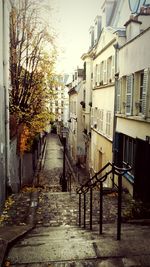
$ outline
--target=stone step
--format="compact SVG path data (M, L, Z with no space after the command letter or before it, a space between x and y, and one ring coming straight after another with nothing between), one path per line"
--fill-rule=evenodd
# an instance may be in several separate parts
M78 223L79 211L78 213L79 207L79 199L77 193L61 192L57 193L59 192L54 193L50 192L42 196L43 197L43 201L45 202L47 206L46 210L42 210L42 203L39 202L39 208L38 212L39 216L37 216L37 224L42 225L43 223L48 226L58 226L63 224L63 223L71 225L77 225ZM115 222L117 217L117 199L116 195L111 195L107 194L109 195L104 195L103 216L103 221L107 223L108 222ZM99 223L99 192L94 192L93 195L93 224L95 224ZM89 198L90 200L89 193L87 194L86 205L86 223L88 226L90 219L90 203ZM84 213L83 204L83 198L82 200L82 209L81 207L82 215L82 225L83 223L83 211ZM123 203L123 213L124 211L125 206Z
M124 257L125 258L120 258L102 259L103 260L97 259L86 260L70 261L50 262L40 263L32 263L27 265L25 264L11 264L11 267L27 267L25 266L32 267L139 267L146 266L146 265L141 265L144 263L140 263L138 257L132 257L128 258Z
M122 234L122 241L116 241L116 235L115 237L116 228L112 225L105 225L104 234L100 236L96 230L92 232L74 227L48 227L50 228L39 227L33 230L22 239L10 250L8 259L11 263L11 266L19 264L20 266L28 263L28 266L41 262L50 264L46 266L99 266L146 266L144 265L137 265L136 258L137 255L145 255L150 261L149 244L150 234L145 235L148 231L148 227L137 227L135 230L133 225L123 225ZM134 265L128 265L129 261L133 261ZM115 258L118 262L112 262ZM143 243L138 241L142 239L143 239Z

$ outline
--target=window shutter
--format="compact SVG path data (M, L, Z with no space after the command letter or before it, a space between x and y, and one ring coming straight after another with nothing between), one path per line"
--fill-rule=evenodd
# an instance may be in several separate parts
M100 125L100 130L103 131L103 110L101 110L100 114L100 118L101 122Z
M145 117L147 114L147 98L148 84L148 71L149 73L148 69L145 69L144 72L143 84L142 99L142 113Z
M106 135L110 136L110 131L111 117L111 112L109 111L107 111L106 116Z
M93 84L95 87L96 83L96 70L97 72L96 66L94 66L93 79Z
M98 108L97 115L97 128L99 132L100 129L100 110Z
M132 113L132 100L133 84L133 75L128 75L130 76L127 76L126 93L126 113L127 115L131 115Z
M103 76L103 81L105 85L107 82L107 61L105 59L104 63L104 67Z
M103 62L101 62L100 65L100 81L102 84L103 80Z
M115 56L112 56L112 62L111 75L112 81L114 81L115 71Z
M116 81L116 88L117 86L116 90L117 88L116 92L117 90L116 97L116 112L119 113L121 112L121 103L120 105L121 97L121 80L117 80L119 81Z
M98 114L98 110L95 106L94 111L94 126L95 124L97 128L97 120Z

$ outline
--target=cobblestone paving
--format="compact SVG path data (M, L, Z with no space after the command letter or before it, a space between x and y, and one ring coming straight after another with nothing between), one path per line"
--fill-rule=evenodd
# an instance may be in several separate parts
M11 195L6 203L3 213L2 212L3 219L0 224L0 226L5 225L25 225L27 222L28 215L31 202L31 192L19 192L21 193ZM35 190L37 190L36 188Z
M35 216L35 220L36 226L34 230L18 242L16 243L5 262L4 266L21 267L109 267L136 267L149 266L150 259L147 254L145 258L141 262L141 256L132 254L126 257L126 251L121 249L119 244L114 238L114 233L108 223L112 223L116 222L117 214L117 194L113 193L104 195L104 204L103 219L106 227L104 235L99 239L97 232L91 233L75 227L78 223L78 212L79 198L75 191L78 184L78 178L75 182L72 178L72 192L61 192L60 177L62 173L62 149L58 139L52 136L52 144L48 143L47 147L46 164L43 170L39 173L37 187L25 187L22 192L11 196L10 206L5 210L7 217L3 220L2 225L19 225L26 224L30 207L36 203L31 203L31 196L36 191L38 195L38 205ZM99 192L93 191L93 224L96 226L99 221ZM130 199L128 194L123 193L123 213L129 213ZM90 197L88 192L86 200L87 213L86 214L86 223L89 224ZM134 228L131 227L131 240L134 239ZM53 152L57 156L57 160L53 158ZM130 227L124 235L125 240ZM83 197L82 199L82 216L83 214ZM65 256L60 253L66 252ZM129 244L127 240L127 249ZM79 177L81 182L82 176ZM55 147L55 140L56 142L56 150ZM53 235L53 230L55 234ZM83 225L83 217L82 222Z

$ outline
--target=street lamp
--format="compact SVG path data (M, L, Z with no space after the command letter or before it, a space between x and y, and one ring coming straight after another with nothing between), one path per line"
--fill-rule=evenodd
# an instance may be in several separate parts
M66 175L65 166L65 160L66 146L66 142L67 132L68 132L67 128L64 127L62 131L63 143L63 149L64 147L63 152L63 169L62 184L62 192L66 192L67 190L67 182L66 177L65 173Z

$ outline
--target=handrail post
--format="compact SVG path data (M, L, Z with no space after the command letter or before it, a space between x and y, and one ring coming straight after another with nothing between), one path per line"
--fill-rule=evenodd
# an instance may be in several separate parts
M114 186L114 181L115 177L114 166L114 161L112 164L112 189Z
M84 193L84 228L86 228L86 193Z
M81 193L79 193L79 225L81 228Z
M91 186L90 191L90 230L92 230L92 212L93 214L92 207L93 209L92 205L93 195L93 190Z
M118 211L117 226L117 240L120 240L121 238L121 216L122 200L122 174L119 174L118 177Z
M99 230L99 233L102 234L102 230L103 216L103 183L101 180L100 185L100 223L99 228L100 226Z
M72 180L71 181L72 177L72 174L70 174L70 192L71 192Z

